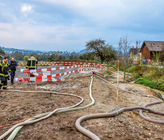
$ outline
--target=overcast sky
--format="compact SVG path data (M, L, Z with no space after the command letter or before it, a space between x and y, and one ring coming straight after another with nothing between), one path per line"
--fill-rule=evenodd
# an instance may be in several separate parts
M85 48L86 42L92 39L100 38L106 40L107 43L111 44L116 47L118 46L118 41L121 36L127 36L132 45L134 44L136 40L142 41L147 40L157 40L161 41L164 40L164 0L0 0L0 46L8 47L12 47L21 49L25 49L53 51L79 51Z

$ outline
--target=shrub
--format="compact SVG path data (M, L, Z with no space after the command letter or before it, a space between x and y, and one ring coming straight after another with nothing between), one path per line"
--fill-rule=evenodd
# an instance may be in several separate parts
M135 72L134 77L137 79L140 77L138 73L137 75Z
M163 83L159 85L159 89L164 91L164 83Z

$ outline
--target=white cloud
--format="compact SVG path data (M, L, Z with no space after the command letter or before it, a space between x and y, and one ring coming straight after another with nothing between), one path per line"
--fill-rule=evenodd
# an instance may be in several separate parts
M97 33L92 33L95 31L90 28L84 27L71 26L57 25L59 26L54 25L50 26L46 25L32 25L26 22L22 23L17 23L13 24L7 23L1 23L0 21L0 40L1 44L0 45L17 47L22 46L23 49L28 43L28 49L34 49L34 45L35 47L35 49L45 49L42 44L46 44L50 46L54 46L55 45L56 47L50 48L46 48L52 50L54 49L59 50L61 49L57 47L57 46L63 45L66 47L68 44L85 43L89 36L92 36ZM41 46L37 47L33 44L41 44L39 45ZM69 50L71 49L75 46L71 46L73 47L68 49ZM85 31L87 30L88 32Z
M164 8L160 5L163 5L164 4L164 0L155 0L157 1L151 0L103 0L35 0L41 2L51 4L62 6L68 9L74 13L87 17L88 17L92 20L98 22L99 24L112 25L117 25L121 23L122 25L127 24L127 21L131 22L132 21L136 21L137 17L139 20L143 20L140 18L144 17L148 17L155 14L154 13L154 12L158 13L159 10ZM154 15L157 16L157 14ZM154 9L155 7L155 11Z
M118 15L120 10L123 8L124 8L124 3L123 5L122 0L39 0L46 3L50 3L56 5L60 5L70 9L71 10L77 13L77 12L83 15L94 18L98 19L102 19L108 17L114 17Z
M35 5L35 3L23 4L16 4L22 9L18 9L21 14L16 14L12 8L5 6L1 6L2 4L0 2L0 17L10 22L0 22L0 39L1 45L19 48L40 49L51 47L51 50L67 50L80 47L84 47L86 42L91 39L98 38L102 38L106 40L110 43L118 43L119 37L126 34L131 37L133 42L137 39L141 40L146 39L149 37L153 39L157 38L158 39L164 37L158 33L153 34L153 29L156 31L154 27L158 27L156 23L163 23L161 20L161 12L163 12L162 6L159 6L164 4L164 0L155 0L159 2L154 2L154 0L89 0L33 0L38 2L42 1L44 3L39 5ZM77 16L67 24L67 22L63 22L64 18L60 20L62 18L58 17L57 18L59 22L53 22L52 24L52 19L56 18L52 12L52 14L46 9L46 13L38 11L42 8L38 6L45 6L46 4L47 8L50 5L54 5L54 9L59 6L59 9L69 11L69 15L74 14L79 16ZM40 19L48 22L43 22L37 17L43 17ZM67 18L62 11L61 15ZM155 10L154 12L154 7L159 7ZM156 20L151 21L152 17ZM58 47L63 45L63 48ZM47 16L45 20L44 16ZM35 11L33 10L35 7ZM74 16L70 17L74 18ZM151 23L154 21L155 23Z
M32 6L27 4L25 4L21 6L21 10L24 12L25 11L31 11L32 10Z

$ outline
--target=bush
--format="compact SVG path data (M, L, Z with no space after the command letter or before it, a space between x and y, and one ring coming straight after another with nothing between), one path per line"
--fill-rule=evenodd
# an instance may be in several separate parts
M23 60L27 61L29 58L29 56L24 56Z
M134 65L130 68L129 69L130 74L131 73L135 72L139 72L142 68L142 67L138 65Z
M139 74L135 73L135 74L132 75L137 79L140 77Z
M119 67L119 71L124 71L123 67Z
M160 86L159 84L159 89L164 91L164 84L163 82Z

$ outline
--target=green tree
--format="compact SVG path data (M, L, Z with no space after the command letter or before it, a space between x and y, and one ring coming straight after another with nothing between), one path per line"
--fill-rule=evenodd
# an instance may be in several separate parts
M58 55L58 61L62 60L63 56L62 58L62 55Z
M53 54L48 57L48 61L52 62L56 60L55 59L54 54Z
M2 60L5 54L5 53L1 48L0 50L0 56L1 54L0 59Z
M162 51L161 51L159 59L164 62L164 44L162 44Z
M26 61L29 59L29 56L24 56L23 60Z
M74 53L71 53L70 58L70 59L74 59Z
M112 45L106 45L103 50L104 55L105 53L105 59L106 57L105 61L108 63L113 60L116 60L117 56L117 52L116 51L113 47Z
M39 55L38 58L39 61L47 61L48 59L48 55L42 54L43 55Z
M95 56L99 57L101 61L102 64L105 60L109 60L108 61L112 59L115 59L116 57L116 51L114 51L114 48L110 45L105 43L105 40L99 39L94 39L96 40L92 40L88 42L87 41L86 47L87 51L91 51L94 55ZM109 51L112 50L112 52Z
M94 60L94 54L90 52L88 52L81 54L78 58L78 59L87 60Z
M105 40L97 39L93 40L89 40L91 41L87 42L86 47L87 51L95 52L94 53L95 55L99 57L100 57L101 62L102 64L105 59L106 59L104 53L103 54L103 49L105 45Z
M1 48L0 51L0 55L5 55L5 53Z
M156 52L158 51L154 52L151 53L153 53L153 57L157 62L158 64L158 60L159 60L161 56L161 52Z
M162 61L164 61L164 51L162 51L160 55L160 58L158 58Z
M21 53L17 52L14 54L14 58L17 60L23 60L23 55Z

